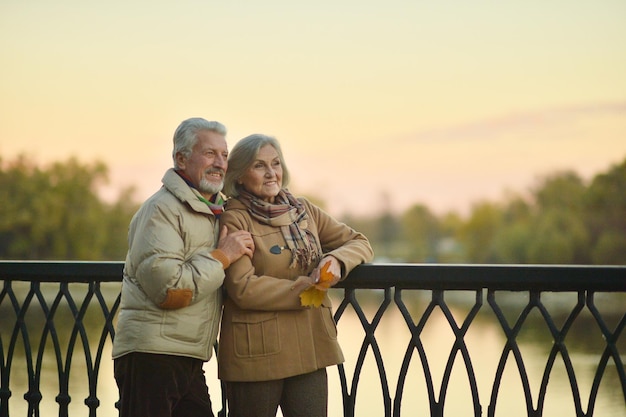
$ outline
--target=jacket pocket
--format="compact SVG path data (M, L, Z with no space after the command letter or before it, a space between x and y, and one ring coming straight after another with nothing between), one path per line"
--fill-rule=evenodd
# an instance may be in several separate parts
M255 312L235 315L232 319L235 355L238 357L247 358L267 356L279 353L281 349L278 321L278 313L274 312L264 313Z
M209 313L207 303L198 303L185 308L174 310L163 310L161 326L161 334L163 338L179 343L190 344L207 343L210 329L211 321L219 320L219 318L212 317Z
M325 328L328 335L331 339L337 339L338 334L336 324L333 317L332 310L330 307L326 307L322 306L320 309L320 314L322 315L322 319Z

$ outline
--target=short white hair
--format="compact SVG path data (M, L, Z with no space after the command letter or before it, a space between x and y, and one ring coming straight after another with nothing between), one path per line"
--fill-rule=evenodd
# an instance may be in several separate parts
M197 142L197 133L200 131L213 131L226 137L227 130L225 126L219 122L215 121L209 121L198 117L187 119L180 123L175 132L173 138L173 148L172 155L174 166L174 168L179 168L177 163L176 156L179 152L187 158L190 156L193 148Z

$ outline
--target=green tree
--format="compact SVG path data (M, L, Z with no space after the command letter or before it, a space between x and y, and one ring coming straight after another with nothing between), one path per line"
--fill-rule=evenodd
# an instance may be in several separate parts
M441 235L440 233L439 222L435 215L424 205L414 205L405 212L401 219L402 231L402 237L404 241L407 252L405 256L407 261L412 262L438 262L438 245Z
M585 219L590 234L591 256L593 263L600 264L626 264L626 159L621 163L611 167L607 172L596 175L585 193Z
M461 228L459 232L459 239L462 243L466 256L468 262L477 263L487 263L494 262L494 239L498 230L502 223L502 210L496 204L489 202L481 202L474 206L467 222Z
M578 264L587 263L588 234L579 216L575 213L552 208L542 212L533 224L532 236L528 250L528 263L559 264Z
M579 175L572 171L556 172L547 177L534 192L534 198L537 205L531 227L531 238L528 255L528 263L564 263L581 264L590 262L589 249L589 236L584 221L584 199L586 187Z
M20 156L14 161L5 163L0 160L0 200L7 203L0 206L0 258L7 259L122 260L126 250L126 229L137 205L130 203L131 190L125 191L124 200L111 205L103 202L98 196L97 189L107 181L108 169L101 161L85 165L72 158L65 162L56 162L43 169L24 156Z
M502 212L501 225L497 228L494 238L492 248L493 252L492 257L492 261L496 263L528 263L528 248L532 240L531 229L530 225L533 217L533 210L530 204L520 195L509 195L508 200L505 205Z
M626 263L626 237L625 233L608 230L602 232L592 248L591 257L593 264L604 265L622 265Z
M572 171L563 171L554 173L545 177L535 189L533 194L538 208L541 210L552 208L574 212L578 214L582 211L584 196L586 188L584 182L578 174Z
M106 260L124 260L128 246L127 242L128 228L132 216L137 210L139 206L135 198L135 188L131 187L121 190L119 197L112 205L105 205L108 226L106 233L104 246L102 252L101 259Z
M438 221L439 225L439 240L437 244L437 256L438 262L445 263L460 263L466 261L463 252L463 248L457 237L464 223L462 218L457 212L448 212L441 216Z

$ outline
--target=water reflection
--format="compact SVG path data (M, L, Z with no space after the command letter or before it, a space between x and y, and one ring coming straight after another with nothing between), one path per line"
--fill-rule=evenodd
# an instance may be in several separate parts
M427 364L423 364L414 348L401 401L401 415L430 415L430 405L423 366L428 366L433 377L434 401L441 403L445 416L470 416L474 408L470 388L470 382L461 353L457 351L447 392L440 392L446 364L455 342L455 336L441 309L436 307L419 337L424 346ZM606 345L596 323L587 310L576 319L565 340L578 382L579 394L573 394L563 360L558 356L551 373L544 405L544 416L575 416L574 398L581 398L582 409L587 411L587 404L598 361ZM483 305L463 339L467 348L475 375L483 415L487 415L497 365L506 345L506 337L489 305ZM536 408L542 378L553 342L550 332L543 318L533 310L517 338L521 355L526 368L534 408ZM395 396L400 368L411 339L411 335L398 308L392 302L374 334L385 362L385 370L392 400ZM370 348L356 395L356 416L384 416L384 399L381 387L381 380ZM495 416L528 416L521 379L514 357L509 354L497 399ZM626 408L618 374L614 362L610 361L592 415L603 417L626 417ZM352 376L363 337L361 326L355 314L345 313L339 323L340 341L346 355L346 374ZM462 325L475 301L475 294L471 292L466 294L450 293L447 303L458 326ZM415 322L420 319L430 301L430 291L402 294ZM524 293L505 295L504 307L509 327L514 325L520 310L529 301ZM552 314L557 326L561 326L571 308L569 295L556 300L550 295L545 303L553 308ZM334 394L332 408L341 411L341 396ZM366 309L370 322L378 305L373 304ZM626 340L622 334L619 352L626 352ZM621 315L605 317L615 326ZM334 392L339 392L338 381L331 381L336 382ZM616 304L621 310L624 304ZM577 302L574 294L573 305Z
M385 415L384 401L401 401L401 415L430 416L430 403L424 369L426 365L432 374L435 400L443 407L445 417L472 416L474 406L464 359L460 352L456 354L447 391L441 392L446 363L455 343L455 336L443 312L437 306L425 325L419 339L424 347L426 362L422 362L416 350L412 349L412 357L401 398L396 392L399 373L411 339L411 334L397 306L392 301L374 334L384 360L384 376L382 382L370 347L354 393L351 387L364 332L355 311L348 307L339 321L339 338L346 357L345 367L349 393L356 396L355 415L361 417L379 417ZM582 409L587 411L589 396L599 359L606 345L594 319L585 307L565 338L580 392L573 392L563 359L558 355L550 375L543 412L544 416L576 416L574 403L580 397ZM476 378L476 383L483 416L487 415L498 363L508 341L492 310L485 301L463 338ZM537 407L540 386L553 342L552 335L539 311L535 309L529 316L516 339L527 373L533 409ZM70 311L61 305L55 317L64 364L70 371L69 391L72 399L68 413L72 417L89 415L83 400L89 396L86 361L79 340L70 361L65 357L73 323ZM496 404L496 416L521 417L528 416L521 377L514 357L509 353ZM626 417L626 408L615 363L610 359L592 414L597 417ZM41 417L58 416L60 409L54 398L59 394L59 373L51 340L48 336L41 372L42 388ZM99 416L116 416L117 389L114 381L111 357L111 343L109 339L105 345L98 380ZM28 408L23 396L28 390L23 341L18 341L10 375L12 396L9 401L11 416L28 415ZM461 326L475 302L475 293L446 293L446 302L457 325ZM577 300L575 293L560 298L547 295L544 301L558 328L562 327ZM501 303L508 325L513 327L521 311L529 301L524 293L503 294ZM403 299L415 322L419 321L430 301L430 291L403 292ZM330 398L329 403L329 417L344 415L338 369L332 367L329 371ZM33 302L25 319L31 338L32 349L35 353L41 337L43 325L43 310ZM5 299L0 306L2 349L6 357L16 315ZM102 313L95 310L85 316L92 355L95 353L103 324ZM216 413L222 407L215 359L204 365ZM357 296L370 322L381 302L381 295L374 291L361 290ZM618 298L619 315L603 314L609 328L614 329L623 311L623 298ZM106 297L111 298L110 305L119 290L119 284L107 284ZM621 334L618 344L619 352L626 352L626 336ZM339 305L343 291L334 290L335 306ZM383 396L382 383L388 383L389 399ZM17 296L22 303L28 288ZM604 306L615 305L615 298L609 303L598 303Z

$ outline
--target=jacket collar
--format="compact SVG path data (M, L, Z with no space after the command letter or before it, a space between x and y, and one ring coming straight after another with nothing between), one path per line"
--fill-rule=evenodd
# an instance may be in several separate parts
M195 211L213 215L213 214L207 204L200 200L201 194L195 189L191 187L177 174L173 168L167 170L162 179L163 186L172 194L182 202L187 204Z

